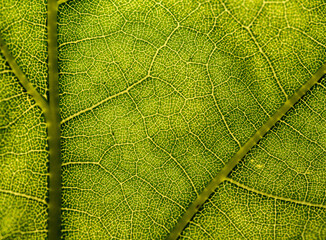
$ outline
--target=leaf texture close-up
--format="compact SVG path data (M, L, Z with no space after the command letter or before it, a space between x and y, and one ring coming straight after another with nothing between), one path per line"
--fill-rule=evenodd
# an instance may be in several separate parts
M195 0L0 0L0 7L0 239L222 239L289 239L326 240L326 79L326 0Z

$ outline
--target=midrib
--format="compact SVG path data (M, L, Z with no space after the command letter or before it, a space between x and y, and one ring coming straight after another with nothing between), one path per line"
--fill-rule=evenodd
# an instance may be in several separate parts
M49 207L48 236L49 240L54 240L61 239L61 168L60 145L60 124L59 99L58 70L57 43L57 20L58 4L57 0L48 0L48 17L47 21L48 37L48 66L49 96L49 117L47 120L49 152Z

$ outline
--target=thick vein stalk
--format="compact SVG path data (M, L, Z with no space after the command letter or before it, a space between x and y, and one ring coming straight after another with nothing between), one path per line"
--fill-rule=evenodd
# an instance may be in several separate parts
M49 117L47 120L49 152L49 222L48 220L49 236L49 240L56 240L61 238L61 170L60 147L60 125L59 102L58 77L57 41L57 13L58 5L57 0L48 0L48 17L47 21L48 33L48 68L49 76L48 74L49 82Z
M178 222L174 229L172 230L167 238L169 240L174 240L178 238L183 230L206 201L209 197L216 189L220 183L221 183L226 179L229 174L245 155L249 152L252 147L256 145L269 130L284 116L289 109L290 109L326 74L326 64L324 64L311 78L288 99L257 131L235 154L228 162L220 171L202 191L192 203Z

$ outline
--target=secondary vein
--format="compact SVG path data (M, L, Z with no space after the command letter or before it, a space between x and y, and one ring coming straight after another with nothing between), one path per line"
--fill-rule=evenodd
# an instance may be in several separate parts
M35 88L32 83L28 80L25 74L24 74L14 58L7 47L1 36L0 39L0 45L1 51L12 70L12 71L18 79L20 83L26 91L32 97L36 104L40 107L44 114L45 116L49 111L49 107L47 102L44 97L40 95L40 94Z
M226 179L229 174L245 155L250 151L252 147L256 145L269 130L286 114L289 109L290 109L326 74L326 64L324 64L315 74L290 97L257 131L233 156L228 162L220 171L202 191L192 203L178 222L167 238L169 240L174 240L178 238L183 230L188 224L201 207L215 190L219 185L221 183L226 180Z
M251 192L256 193L260 195L275 199L293 203L307 206L319 208L326 208L326 205L315 203L308 202L306 201L302 201L290 198L278 196L268 193L257 190L251 187L249 187L243 184L232 179L227 177L225 180L241 188Z

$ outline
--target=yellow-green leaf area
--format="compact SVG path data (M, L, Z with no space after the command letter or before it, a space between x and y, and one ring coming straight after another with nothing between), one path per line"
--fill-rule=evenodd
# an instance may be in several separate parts
M27 94L2 54L0 60L0 179L0 239L45 239L47 235L47 179L48 175L47 162L48 155L46 126L42 113L31 96ZM6 43L13 57L35 88L44 96L47 89L46 42L46 5L41 1L2 1L0 9L0 27L1 37Z
M311 10L297 2L265 2L261 1L238 3L210 1L203 2L143 1L124 2L90 1L84 2L74 1L60 6L59 23L59 49L61 89L61 103L63 118L63 221L65 225L64 236L73 239L88 234L90 239L100 234L106 238L139 239L161 239L167 236L187 207L210 180L259 127L315 72L325 59L324 48L318 26L310 23L311 19L319 19L319 25L324 26L319 16L323 5L316 3ZM216 215L216 220L209 222L199 221L197 216L181 236L193 239L216 239L262 237L278 238L285 235L287 227L282 230L269 227L276 212L280 211L280 221L286 217L281 214L287 206L304 220L309 211L321 211L286 203L281 199L271 199L254 191L290 198L309 201L321 197L317 190L306 193L312 198L300 199L297 194L303 194L304 177L286 173L281 161L277 170L266 169L266 173L279 180L270 184L272 177L262 176L264 167L274 165L271 159L251 162L248 158L262 159L266 156L260 151L256 152L263 143L259 143L248 155L243 163L230 176L241 185L224 182L212 198L198 216ZM257 214L262 224L258 235L247 234L244 229L254 233L255 221L248 216L247 225L237 222L219 224L227 220L220 218L216 201L224 207L225 219L236 213L240 219L242 213L235 212L233 205L249 203L251 212L260 204L263 210ZM276 146L277 142L269 137L282 126L278 126L264 140L270 148L291 155L285 160L299 168L299 153ZM282 145L291 144L305 152L308 140L301 136L291 138L288 131L296 131L288 127L281 132L288 138L278 140ZM312 112L298 114L291 126L301 132L301 125L306 123ZM289 232L303 231L303 227L294 223L289 228ZM76 24L81 24L77 34L68 35ZM316 132L322 131L322 124L317 121L313 124ZM255 163L259 176L248 172ZM312 174L320 175L323 170L311 168ZM223 232L210 232L217 227ZM312 163L317 155L308 157ZM86 22L91 22L92 28L88 29ZM324 182L323 178L315 176L318 181ZM107 20L115 23L107 27ZM323 138L315 140L322 145ZM320 222L310 226L323 226ZM249 189L241 189L242 183ZM303 21L294 21L300 16ZM323 205L322 201L311 201ZM297 105L294 111L301 111ZM266 217L260 215L266 212Z
M58 0L58 14L55 2L34 0L30 1L4 0L0 7L0 46L2 54L0 61L0 239L49 239L109 239L325 239L326 179L326 109L325 58L326 6L323 0L302 1L246 0L242 1L218 0L152 0ZM58 230L57 237L51 236L51 229ZM59 88L59 102L56 98L56 83ZM53 186L51 179L59 179ZM197 199L204 199L198 206Z

